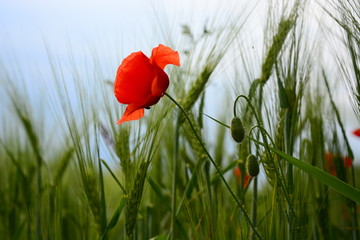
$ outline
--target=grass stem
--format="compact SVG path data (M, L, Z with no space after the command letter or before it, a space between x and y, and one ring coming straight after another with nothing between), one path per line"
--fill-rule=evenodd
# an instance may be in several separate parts
M171 239L174 239L176 235L176 226L175 228L176 220L176 201L177 175L178 169L179 149L179 133L181 117L180 111L177 116L177 118L175 126L175 136L174 147L173 168L172 191L171 212Z
M236 202L238 206L241 210L247 223L248 223L254 233L259 239L263 239L256 229L254 225L252 223L245 209L242 205L241 203L234 193L225 179L219 168L207 150L203 144L194 127L191 121L186 112L176 100L166 93L164 94L182 111L190 126L192 130L203 149L205 153L215 168L221 179L232 197Z

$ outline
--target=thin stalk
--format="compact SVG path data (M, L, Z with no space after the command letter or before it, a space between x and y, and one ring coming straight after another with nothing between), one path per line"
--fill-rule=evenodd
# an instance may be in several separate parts
M337 107L336 106L331 94L329 85L326 77L324 72L323 71L323 76L325 81L325 85L327 89L330 99L330 101L336 116L336 118L338 122L343 136L346 144L348 153L350 158L353 159L354 159L354 155L350 145L346 136L346 132L344 128L343 124L341 120L340 114Z
M256 177L254 178L253 191L252 208L252 213L251 220L252 218L252 222L256 227L257 221L257 192L258 178ZM253 240L255 236L253 233L250 235L250 239Z
M244 136L248 139L264 147L269 149L280 157L294 165L299 169L304 172L318 180L324 184L330 187L339 193L348 198L360 204L360 190L356 188L351 185L344 182L324 171L294 157L290 156L274 147L272 147L249 136ZM230 126L224 124L213 118L210 119L214 119L213 120L230 129Z
M103 175L102 166L100 158L99 157L98 164L99 170L100 194L101 216L101 234L102 236L105 232L107 225L106 205L105 194L104 180ZM106 234L103 237L104 240L106 240L107 239Z
M286 110L285 120L285 138L286 153L291 156L293 151L292 150L292 131L293 125L292 127L293 120L292 122L293 116L293 109L290 104L290 107ZM293 176L293 165L290 163L288 163L287 168L287 190L290 197L290 201L292 201L294 189ZM294 236L294 231L293 231L295 227L294 224L294 216L292 212L290 210L289 214L288 235L291 240Z
M39 160L38 158L37 165L37 198L36 217L36 229L37 239L41 240L42 239L43 239L42 235L41 224L41 195L42 195L41 191L42 179L41 168L42 164L41 159Z
M337 107L336 106L331 94L329 85L325 74L323 70L323 75L325 82L326 87L329 95L331 104L335 113L338 123L341 129L342 134L346 144L349 157L353 160L354 156L350 145L347 138L345 130L343 124L341 120L340 114ZM359 235L360 235L358 228L358 219L356 203L352 200L351 205L353 209L352 214L352 226L354 230L353 231L353 239L359 239ZM355 173L353 165L352 167L351 173L352 177L352 186L356 188L355 181Z
M240 95L235 99L234 106L238 100L238 99L243 98L247 101L248 105L253 112L258 125L261 126L260 131L264 142L262 145L267 151L267 153L271 161L272 166L275 170L276 175L279 182L282 190L284 193L286 200L288 203L290 207L290 211L293 212L293 213L295 217L295 213L291 201L290 203L290 198L288 194L281 178L280 174L277 170L276 166L275 165L274 159L271 153L271 149L268 143L266 135L266 131L264 130L262 121L259 119L258 115L250 101L245 95ZM223 124L225 126L229 128L230 127ZM248 137L249 139L253 140L252 138Z
M237 204L243 213L246 221L254 232L254 233L259 239L263 239L254 226L250 220L250 219L247 213L238 198L237 198L222 174L221 171L203 144L194 127L191 121L186 112L178 102L169 95L166 92L165 95L182 111L192 130L199 143L203 149L205 153L209 159L219 175L225 186L234 200L235 200Z
M271 214L269 227L270 235L269 233L270 239L276 239L275 237L275 233L277 233L273 230L275 229L274 225L275 219L275 213L277 200L276 197L278 189L277 179L275 179L275 181L272 196L272 206L273 206L271 210Z
M126 194L127 194L126 190L125 189L115 175L112 171L108 164L107 164L105 160L101 159L98 160L101 161L109 172L113 178L119 186L125 195Z
M252 221L256 228L257 224L257 195L258 197L257 190L257 185L258 181L256 176L255 178L253 188L252 210ZM258 116L262 124L262 117L261 110L262 106L263 90L263 84L260 84L259 95L259 101L258 112ZM257 138L259 139L260 132L266 132L262 130L262 125L259 132L257 132ZM252 234L251 233L250 239L252 240L254 239L254 235Z
M171 213L171 224L172 228L171 233L171 239L174 239L176 235L176 230L175 226L176 222L176 197L177 177L178 168L179 150L179 132L181 117L180 113L179 111L177 118L175 126L175 136L174 147L173 168L172 191Z

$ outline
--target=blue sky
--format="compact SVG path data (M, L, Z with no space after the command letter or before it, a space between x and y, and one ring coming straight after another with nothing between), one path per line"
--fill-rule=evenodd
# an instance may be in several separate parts
M51 0L1 0L0 5L0 30L2 36L0 40L2 49L11 48L24 54L34 55L43 45L44 38L52 44L54 48L64 47L66 41L71 40L75 47L94 42L98 42L108 44L112 42L121 41L125 49L130 48L141 48L146 44L150 45L161 40L163 31L167 34L179 32L181 24L190 23L195 27L203 26L206 19L210 19L220 12L218 1L192 1L138 0L126 1L104 0L100 1L68 0L57 1ZM226 13L236 1L227 1L228 4L221 4Z

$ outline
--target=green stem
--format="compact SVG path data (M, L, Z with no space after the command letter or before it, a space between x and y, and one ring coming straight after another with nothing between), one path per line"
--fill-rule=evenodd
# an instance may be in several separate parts
M253 191L252 208L252 222L256 227L257 223L257 192L258 178L256 177L254 178ZM251 240L255 237L253 233L252 233L250 237Z
M256 176L255 178L253 188L252 210L252 221L255 226L257 226L257 186L258 180ZM259 95L259 100L258 105L259 103L258 110L258 116L260 120L260 121L262 124L262 117L261 110L262 106L263 90L263 84L260 84ZM266 130L265 132L262 126L263 125L260 125L260 132L257 133L257 137L258 139L261 132L264 137ZM254 235L252 233L250 239L252 240L254 239ZM257 114L255 113L254 113L255 115ZM255 151L258 152L258 151L259 150Z
M41 240L42 239L43 239L41 227L41 208L42 202L41 200L42 196L42 192L41 188L42 184L42 176L41 171L42 163L41 161L37 161L37 196L36 215L36 229L37 239Z
M350 145L348 141L344 127L337 107L336 106L331 94L329 85L325 74L323 70L323 75L325 82L326 87L329 95L331 104L333 108L338 122L341 129L342 134L346 144L349 157L353 160L354 156ZM352 226L354 230L353 231L353 239L359 239L360 231L355 229L358 229L358 216L357 214L356 203L354 202L351 203L353 209L352 214ZM352 176L352 186L355 187L355 176L354 167L352 166L351 174Z
M360 190L348 184L329 174L324 171L305 162L291 156L273 147L267 145L249 136L244 136L248 139L266 148L266 147L283 159L297 167L297 168L318 180L324 184L330 187L339 193L360 204ZM210 117L210 118L224 126L230 129L230 126L222 123L215 119Z
M258 115L250 101L245 95L239 95L235 100L234 105L239 100L237 99L243 98L247 101L248 105L254 114L256 121L259 126L262 137L264 142L262 145L267 151L268 156L270 159L271 164L275 171L278 180L282 190L288 203L290 207L290 211L296 216L294 211L293 206L284 184L282 180L281 179L281 175L284 175L279 173L275 165L275 162L268 143L265 129L261 126L263 126L261 119L259 119ZM251 140L253 138L247 137ZM225 126L229 128L230 127L225 125Z
M109 166L106 162L105 160L101 159L99 159L106 168L110 173L113 178L119 186L123 192L123 194L125 194L126 196L127 193L125 189L115 175Z
M176 234L175 235L176 213L176 196L177 178L178 164L179 140L179 132L181 116L180 112L179 111L177 118L175 128L175 136L174 149L173 166L173 170L172 189L172 195L171 210L172 208L171 217L171 224L172 228L171 233L171 239L174 239Z
M266 134L270 140L271 144L274 146L275 146L275 144L269 133L266 131L266 129L259 125L256 125L252 127L249 132L249 136L251 136L251 132L256 128L259 128L263 130Z
M99 172L99 176L100 192L100 205L101 213L100 211L101 217L101 235L102 235L104 240L108 239L105 233L104 235L107 225L106 204L105 193L104 181L102 167L100 157L98 161Z
M216 170L227 189L232 197L236 202L239 207L243 213L245 219L253 231L256 236L260 239L262 239L261 235L259 234L250 220L250 219L246 211L239 200L231 189L229 185L222 174L221 171L207 150L203 144L194 127L192 123L185 110L181 107L176 100L166 93L164 94L182 111L190 126L194 134L204 151L207 156Z
M290 106L287 110L285 116L285 139L286 153L291 156L293 151L292 150L292 139L293 117L293 110L294 112L292 105L290 105ZM289 163L287 166L287 191L290 197L291 197L290 200L292 203L293 199L294 186L293 179L293 165ZM291 240L294 236L295 223L294 220L295 218L292 212L290 210L289 214L288 235Z

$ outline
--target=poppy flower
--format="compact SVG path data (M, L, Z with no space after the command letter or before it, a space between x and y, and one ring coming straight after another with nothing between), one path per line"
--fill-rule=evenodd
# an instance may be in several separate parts
M118 68L114 85L114 93L118 101L123 104L128 104L128 105L121 119L116 124L121 124L124 122L139 119L144 116L144 108L148 108L157 103L166 91L169 85L169 79L163 68L168 64L172 64L180 66L180 60L178 52L166 46L160 44L159 46L154 48L149 59L142 51L132 53L122 61L121 65Z
M242 180L242 174L240 168L237 166L236 166L233 171L234 171L234 174L236 178L237 183L238 183L239 185ZM244 189L249 185L251 177L250 175L246 174L243 181L244 181L243 183L243 187Z
M352 132L352 133L356 136L360 137L360 128L355 130Z
M328 153L325 153L325 158L327 162L328 166L327 165L329 172L330 170L330 174L334 176L336 176L336 173L333 161L334 157L334 155L330 153L326 152Z
M349 157L344 157L343 160L345 169L346 168L352 168L352 164L353 160Z

